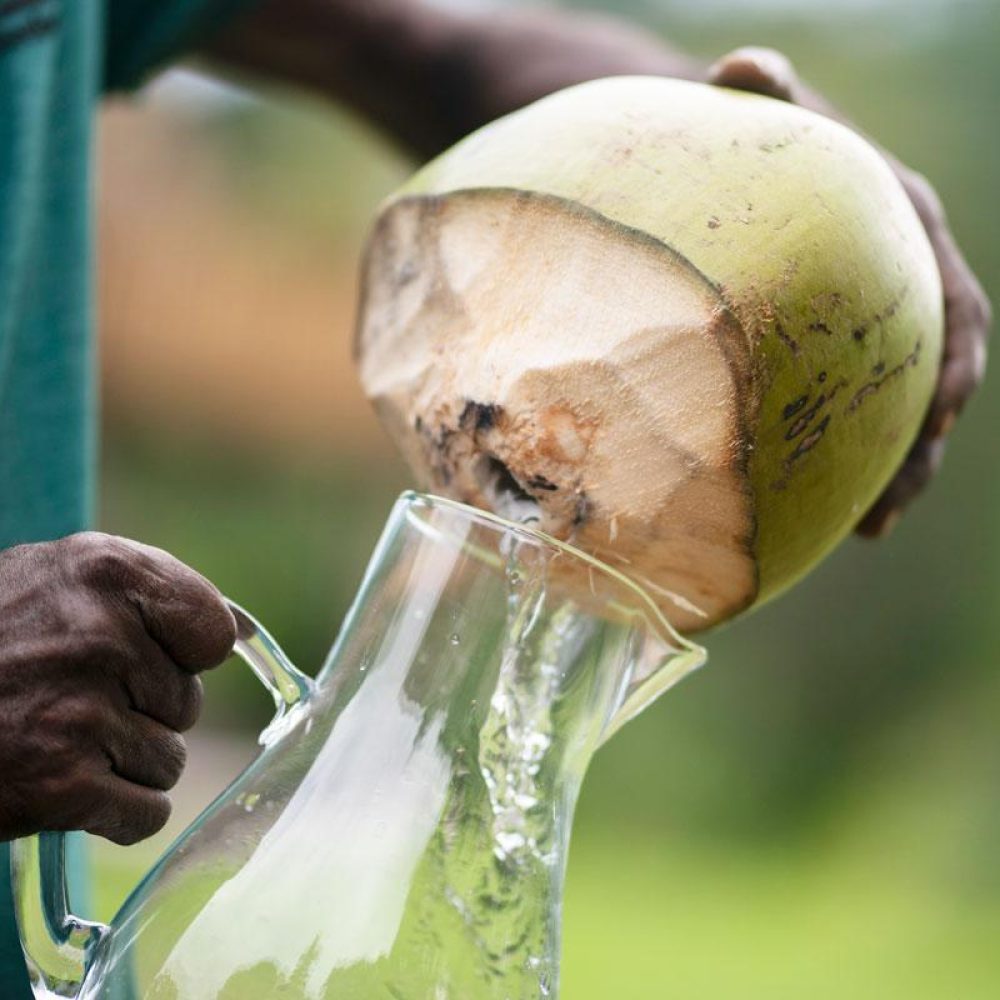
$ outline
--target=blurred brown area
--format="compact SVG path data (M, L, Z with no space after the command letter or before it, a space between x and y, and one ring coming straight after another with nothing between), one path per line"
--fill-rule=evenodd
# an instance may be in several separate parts
M216 148L184 117L158 105L120 103L108 107L101 120L99 198L101 357L105 422L147 423L277 453L288 448L314 455L354 453L370 459L391 454L391 447L360 390L351 355L360 238L332 244L275 222L232 195L229 173Z

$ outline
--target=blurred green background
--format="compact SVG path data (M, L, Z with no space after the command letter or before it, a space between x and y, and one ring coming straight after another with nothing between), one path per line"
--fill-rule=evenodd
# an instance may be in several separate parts
M993 1000L1000 995L1000 672L996 668L1000 623L1000 397L991 377L959 427L940 479L885 542L847 544L791 595L707 639L712 661L623 732L596 758L580 803L565 906L564 996L569 1000L850 998L854 1000ZM155 85L139 106L109 108L103 122L101 218L104 403L103 527L163 546L197 567L266 622L304 668L315 669L334 636L394 496L408 481L355 387L349 357L356 260L374 206L413 166L358 122L338 110L283 95L258 103L177 76ZM994 299L1000 299L999 5L993 0L823 3L806 0L605 3L592 5L623 11L708 60L741 43L769 44L790 54L802 74L880 141L932 179L946 203L956 235ZM151 844L127 850L94 845L102 870L98 903L106 915L156 853L253 751L253 731L267 716L268 701L239 665L231 662L208 680L207 709L171 828Z

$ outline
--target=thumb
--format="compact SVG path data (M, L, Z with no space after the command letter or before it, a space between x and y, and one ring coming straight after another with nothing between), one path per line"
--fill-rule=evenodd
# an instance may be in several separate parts
M753 92L784 101L792 101L799 82L794 68L788 58L776 50L762 47L743 47L728 53L713 64L708 70L708 82L715 85Z

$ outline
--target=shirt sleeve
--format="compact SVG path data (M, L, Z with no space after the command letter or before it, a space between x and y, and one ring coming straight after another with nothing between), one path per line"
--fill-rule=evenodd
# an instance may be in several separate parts
M141 84L148 75L198 45L200 41L242 10L250 7L257 0L105 0L103 90L108 91L131 89Z

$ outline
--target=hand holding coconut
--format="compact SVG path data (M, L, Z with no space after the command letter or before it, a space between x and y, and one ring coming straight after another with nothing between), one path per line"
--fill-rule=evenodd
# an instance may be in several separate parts
M534 515L542 529L606 560L645 585L680 629L696 630L721 622L788 587L843 538L871 508L915 443L937 385L944 327L941 277L931 244L906 193L882 156L850 130L816 114L765 98L654 77L600 80L561 92L481 130L429 165L386 206L368 249L358 340L362 381L424 486L512 516Z
M945 307L945 333L943 354L935 393L919 436L893 480L856 528L859 535L876 536L887 532L904 507L921 491L940 466L946 436L963 408L981 382L985 371L987 339L992 319L990 303L952 237L940 199L925 178L904 166L890 154L884 154L907 192L931 242L941 274ZM831 117L839 117L826 101L802 84L786 57L771 49L743 48L726 55L711 67L707 78L717 85L751 91L798 104Z
M321 0L262 0L210 47L212 56L243 71L263 72L347 102L420 156L431 156L480 126L559 89L599 77L642 74L710 82L730 88L753 91L838 118L829 104L802 84L785 58L770 50L740 49L708 68L666 44L662 39L611 16L543 7L435 4L417 0ZM902 467L857 527L862 534L882 534L902 507L922 488L940 462L945 434L982 377L990 312L987 300L953 240L937 195L923 178L887 156L921 220L940 269L945 309L944 347L938 379L925 422Z

